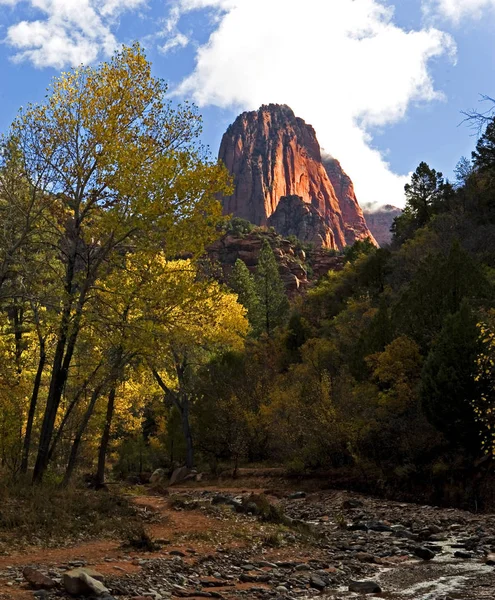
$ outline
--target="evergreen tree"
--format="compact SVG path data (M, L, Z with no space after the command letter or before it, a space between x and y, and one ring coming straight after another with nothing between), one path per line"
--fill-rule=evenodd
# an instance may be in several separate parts
M476 150L472 154L475 169L482 171L488 171L493 172L495 168L495 120L492 120L487 126L483 134L479 139L476 146Z
M475 381L477 356L481 351L477 321L467 302L463 301L458 312L447 317L438 338L429 353L422 371L420 389L423 408L428 419L446 438L452 444L475 454L480 448L479 428L476 422L472 403L479 395L479 384Z
M289 307L289 303L285 291L284 285L279 273L275 256L267 240L264 240L260 254L255 276L256 289L260 305L260 311L263 329L268 335L272 335L275 328L285 323L288 315Z
M444 182L443 174L429 167L427 163L421 162L411 177L411 182L405 185L406 206L402 214L394 219L392 230L395 241L402 242L411 237L416 230L427 225L435 214L442 211L446 200L450 198L454 191L450 184Z
M232 272L230 280L230 287L238 296L238 300L246 309L248 313L248 318L252 331L255 335L260 333L263 327L261 322L260 307L260 301L258 297L254 278L245 264L242 260L237 259Z

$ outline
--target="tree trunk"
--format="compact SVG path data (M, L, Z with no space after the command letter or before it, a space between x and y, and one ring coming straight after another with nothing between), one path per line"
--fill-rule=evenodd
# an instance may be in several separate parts
M194 453L192 433L191 431L189 419L189 400L187 396L183 396L181 402L176 404L179 410L181 415L182 427L185 440L186 444L186 466L188 469L192 469L194 465Z
M116 390L114 385L109 393L105 423L99 449L98 462L96 480L97 486L103 486L105 482L105 467L107 450L110 437L111 427L114 411Z
M101 361L94 370L78 390L74 396L68 407L60 425L50 446L48 454L47 464L51 462L54 453L70 416L75 407L78 403L80 398L85 391L91 381L96 375L102 364Z
M40 354L37 372L35 377L29 409L25 435L23 445L22 458L20 470L21 474L26 474L28 469L28 464L31 441L32 431L34 419L42 376L43 371L46 360L45 339L40 339Z
M84 433L95 408L96 402L104 386L104 383L100 383L93 391L89 404L76 434L71 450L68 463L62 484L62 487L67 486L73 474L77 460L80 444Z

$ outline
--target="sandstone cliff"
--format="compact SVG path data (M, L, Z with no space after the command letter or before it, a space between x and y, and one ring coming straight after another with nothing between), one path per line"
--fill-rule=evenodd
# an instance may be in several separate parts
M375 210L370 207L364 207L364 214L369 228L380 246L385 246L391 243L392 237L391 229L394 219L402 213L402 209L389 205L384 206Z
M264 226L276 210L282 197L298 196L320 214L326 230L324 236L318 231L311 235L316 239L321 239L322 247L340 249L357 240L371 235L366 226L355 197L346 199L342 206L322 162L321 151L314 129L296 116L288 106L271 104L254 111L241 114L228 129L222 140L219 157L234 176L235 189L233 194L222 199L225 213L246 219L255 224Z
M348 245L352 245L355 241L365 239L372 236L366 219L356 197L352 180L345 172L342 168L340 162L334 158L326 155L323 159L323 164L336 194L345 224L345 240Z
M313 244L318 247L333 248L335 244L335 241L324 218L317 209L310 204L304 201L302 197L298 196L285 196L280 199L275 211L268 219L268 225L272 227L281 235L285 237L294 236L303 242L308 242Z

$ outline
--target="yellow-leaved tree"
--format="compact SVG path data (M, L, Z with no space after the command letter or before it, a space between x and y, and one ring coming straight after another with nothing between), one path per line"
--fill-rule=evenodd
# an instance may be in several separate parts
M156 262L153 266L154 275L150 283L150 293L164 294L171 299L161 305L150 302L143 305L143 318L147 323L149 337L146 346L146 359L158 384L163 392L165 402L170 406L174 406L179 411L186 447L186 467L192 468L194 461L193 442L190 421L191 404L195 399L193 380L197 370L216 353L230 349L242 349L249 327L245 309L237 300L237 296L227 291L217 282L203 278L190 260L178 260L171 262ZM174 304L173 297L181 300Z
M190 105L174 106L166 99L166 84L152 75L151 66L139 45L135 44L116 53L112 59L95 67L86 66L64 73L55 79L44 102L22 110L12 126L7 138L15 143L11 152L15 178L5 178L11 194L33 199L33 220L26 229L29 239L41 240L40 252L45 252L38 271L44 286L52 291L46 315L49 327L41 325L40 332L53 331L53 341L47 361L47 387L33 480L40 483L47 468L62 397L72 368L81 332L94 323L91 314L98 309L97 290L107 276L120 267L126 255L137 252L152 259L158 252L168 259L186 254L195 259L218 234L218 225L222 218L216 194L229 192L230 179L224 167L210 161L197 139L201 129L201 119ZM0 266L0 278L14 268L10 254L4 267ZM17 238L24 239L15 222L11 227ZM37 219L41 209L44 218Z

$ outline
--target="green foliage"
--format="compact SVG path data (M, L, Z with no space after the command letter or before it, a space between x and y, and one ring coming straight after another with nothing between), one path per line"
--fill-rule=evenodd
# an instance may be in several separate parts
M233 217L228 221L226 231L230 234L237 236L243 236L250 233L255 229L255 225L254 225L249 221L245 219L238 217Z
M238 301L247 309L247 315L253 334L256 335L262 331L263 326L261 318L260 299L258 296L254 277L242 260L237 259L232 272L229 283L231 288L238 296Z
M257 293L259 300L261 322L263 329L267 335L272 336L276 328L284 324L288 316L289 308L289 303L285 291L284 284L280 276L276 259L269 243L265 238L262 246L255 275L255 280Z
M480 385L475 381L477 357L481 350L477 320L467 301L463 301L458 312L447 316L443 326L428 355L421 376L421 398L425 413L432 424L440 431L452 445L463 448L468 452L475 455L479 452L480 445L479 436L479 428L475 420L475 415L472 404L480 393Z
M405 185L406 205L402 214L395 218L392 229L394 240L398 242L402 242L410 238L416 230L428 224L434 215L443 210L453 193L453 187L448 183L444 183L443 174L429 167L425 162L421 162L411 177L411 182Z
M353 262L360 257L365 256L372 253L376 250L376 246L375 246L368 237L364 240L359 240L355 242L352 246L347 246L344 250L344 257L347 263L348 262L354 263Z

